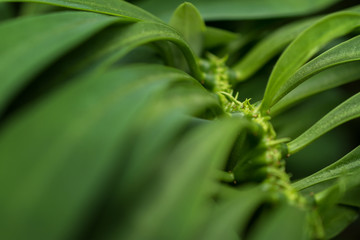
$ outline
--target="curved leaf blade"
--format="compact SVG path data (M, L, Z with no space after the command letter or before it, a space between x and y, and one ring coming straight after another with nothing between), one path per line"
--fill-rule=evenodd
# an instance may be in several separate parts
M169 23L169 25L173 27L180 32L196 54L200 56L203 46L203 36L206 28L203 20L200 14L194 5L186 2L180 5L175 11Z
M343 12L335 13L323 18L300 34L289 46L280 57L275 66L271 74L260 109L265 112L276 103L275 98L279 89L288 81L291 76L323 46L331 40L344 35L350 32L360 25L360 13L353 11Z
M342 158L334 163L311 175L292 184L297 190L301 190L322 182L341 177L341 176L352 173L360 168L360 146L359 146L353 150Z
M238 131L248 126L244 122L231 119L216 121L197 128L185 135L174 150L169 156L170 162L164 171L160 173L162 177L162 188L157 188L151 194L151 199L148 198L132 215L128 222L129 226L142 227L142 231L133 231L127 225L122 222L122 227L117 226L118 235L113 238L120 239L168 239L175 235L182 239L187 239L186 234L192 234L186 226L193 220L194 208L198 211L203 210L204 202L208 197L214 184L211 180L214 175L214 171L224 164L224 162L231 149L232 144L236 139ZM166 222L166 229L163 227ZM143 216L151 216L146 218Z
M290 154L294 153L300 150L318 138L332 129L346 122L356 118L360 117L360 93L358 93L341 104L326 115L306 131L294 140L287 144Z
M292 23L284 26L277 30L261 41L245 55L245 57L232 68L237 71L239 76L238 79L240 81L244 80L250 77L268 61L277 54L284 48L304 30L312 24L318 19L313 19ZM261 58L258 57L261 56Z
M104 33L106 36L106 40L102 35L96 36L94 40L79 48L73 56L71 55L66 59L61 67L68 76L83 70L88 70L93 73L99 73L106 70L130 52L140 46L150 43L164 41L168 41L174 43L184 55L190 70L194 76L199 80L203 78L198 66L198 62L195 54L182 35L172 28L165 24L152 22L144 22L138 22L116 26ZM93 45L100 45L97 49L93 50ZM90 55L83 56L90 52Z
M352 82L358 80L360 75L360 62L356 61L356 62L347 63L327 69L311 77L306 81L301 84L282 98L279 102L275 104L271 110L272 116L276 115L303 100L318 93L340 86L344 84Z
M231 199L223 202L216 207L213 214L208 217L208 221L206 225L205 229L201 229L202 235L201 239L216 240L222 238L227 239L231 239L232 234L240 235L240 240L248 222L247 222L256 209L262 202L265 196L265 192L255 187L254 188L242 189L238 191L231 191Z
M274 210L269 214L265 216L257 223L256 228L250 233L249 240L259 240L276 239L283 240L294 239L299 240L306 239L307 233L307 220L306 222L307 215L305 211L299 209L292 206L286 205L281 205L280 207Z
M2 36L0 40L0 74L3 78L0 82L0 112L3 110L7 102L34 76L64 53L101 29L119 20L113 17L100 15L99 14L82 12L64 12L26 18L20 18L0 25L0 35ZM22 32L17 30L22 28Z
M28 2L41 3L53 5L62 7L94 12L123 17L132 19L133 20L144 20L148 21L163 22L153 15L146 11L136 6L125 1L119 0L108 0L104 1L100 0L0 0L0 2Z
M348 62L356 61L360 60L360 36L357 36L334 47L312 60L303 66L291 77L286 81L276 93L274 97L274 102L277 102L281 99L288 93L302 83L308 79L313 75L330 67L334 66Z
M341 0L312 0L314 1L304 0L300 1L296 0L274 0L276 1L259 0L255 1L251 0L243 0L239 1L235 0L210 1L206 0L190 0L190 2L196 6L205 20L229 20L252 19L261 19L283 17L306 15L323 9ZM144 0L139 2L139 6L140 6L158 16L166 21L170 19L172 11L180 4L184 2L180 0L165 1L159 0Z
M6 222L2 222L0 234L3 239L25 239L29 238L44 239L66 239L73 234L73 230L82 225L81 221L86 221L88 211L99 199L105 186L112 174L114 169L123 163L124 158L118 158L119 154L128 151L127 143L130 137L137 131L136 127L146 118L146 109L151 109L159 94L176 82L187 80L192 82L195 87L202 89L201 85L187 75L179 71L163 67L149 65L145 66L128 67L110 72L102 76L87 77L73 81L46 98L16 115L2 127L0 135L0 179L1 203L0 211Z
M322 216L325 233L326 239L330 239L333 238L340 233L348 226L357 219L358 215L358 213L355 209L343 206L335 206L335 207L324 212L323 216Z

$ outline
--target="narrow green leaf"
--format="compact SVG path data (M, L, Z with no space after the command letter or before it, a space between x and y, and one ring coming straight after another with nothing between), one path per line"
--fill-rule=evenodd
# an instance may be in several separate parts
M157 66L150 65L146 66L127 67L102 76L87 77L73 81L41 101L12 117L2 128L0 136L0 190L1 194L0 215L7 221L0 224L0 239L69 239L80 230L83 223L88 221L88 214L102 196L104 189L117 168L123 164L124 153L128 151L128 141L137 131L137 127L147 116L145 109L150 109L156 101L159 93L170 87L172 83L192 79L180 71ZM192 80L195 85L202 88L198 83ZM119 153L123 158L118 159Z
M127 198L133 198L134 196L128 193L140 189L136 186L143 184L141 187L148 188L148 182L155 177L152 176L161 168L161 164L166 164L167 158L165 157L174 146L178 141L180 131L184 131L186 125L187 127L193 123L193 121L198 121L202 124L206 124L209 122L194 118L185 117L198 114L199 108L201 111L206 107L220 108L216 98L203 89L200 84L193 86L181 86L178 84L167 91L162 97L163 99L145 113L148 117L146 123L143 123L139 130L141 129L133 154L131 158L131 163L121 175L119 182L119 198L117 203L122 201ZM169 145L169 148L164 147Z
M132 4L125 1L119 0L105 0L107 1L99 0L0 0L0 2L28 2L41 3L53 5L62 7L94 12L123 17L128 18L135 20L145 20L149 21L162 22L162 21L153 15L146 11Z
M360 166L360 146L359 146L339 160L325 168L297 182L293 183L293 185L297 190L301 190L322 182L337 178L345 174L350 174L356 170L358 170Z
M324 229L325 231L326 239L330 239L334 237L344 230L348 225L357 219L358 215L357 211L351 208L346 207L342 206L337 206L335 207L327 210L322 216Z
M300 150L324 134L336 127L346 122L356 118L360 117L360 93L358 93L341 104L326 115L306 131L298 137L289 143L288 142L289 153L291 154L296 152Z
M190 46L199 57L203 48L203 37L205 30L205 24L200 14L195 6L190 3L183 3L176 9L170 21L169 25L173 27L177 30L183 35L185 40L189 43Z
M48 75L55 71L62 72L53 79L57 81L71 77L76 74L97 73L101 73L107 70L134 49L145 44L157 42L166 46L166 41L172 42L178 47L185 57L187 65L197 79L201 79L201 75L195 55L182 36L172 28L164 24L152 22L137 22L133 23L123 22L124 23L114 25L94 37L73 52L50 69ZM95 50L93 46L98 46Z
M342 64L338 66L332 67L321 72L313 76L308 80L301 84L283 98L277 103L274 106L271 110L271 115L273 116L278 114L301 101L311 96L316 94L327 90L359 79L360 73L360 62L355 62Z
M228 44L233 41L240 37L239 34L234 33L223 29L207 26L206 29L204 36L204 47L207 49L219 46Z
M12 7L11 8L10 4L6 3L0 3L0 21L6 20L7 19L13 16L14 13Z
M360 36L357 36L332 48L314 59L303 66L291 77L286 81L276 93L274 97L274 102L277 102L281 99L288 93L300 84L311 77L313 75L330 67L338 65L343 63L360 60Z
M243 0L239 1L235 0L209 1L207 0L191 0L187 2L193 3L199 10L205 20L229 20L252 19L263 19L283 17L296 16L313 13L329 6L341 0L304 0L300 1L296 0L275 0L271 1L265 0ZM179 4L184 2L180 0L165 1L159 0L143 0L139 2L139 6L140 6L165 20L169 20L172 12Z
M266 216L263 217L255 226L248 239L253 240L266 240L270 239L285 240L293 239L294 240L301 240L308 239L307 225L306 216L306 212L294 207L286 205L283 205L276 209Z
M268 61L273 57L279 53L294 39L304 30L312 24L318 19L316 17L315 19L305 20L297 22L292 23L280 28L261 41L245 55L245 57L232 68L239 72L239 81L244 80L250 77Z
M124 225L123 221L120 226L117 226L118 232L116 239L167 239L171 238L180 239L187 239L189 225L193 217L197 216L197 211L203 210L202 206L207 205L206 199L208 199L210 193L209 190L214 184L211 180L214 174L214 170L224 164L232 145L236 138L239 131L248 125L243 122L233 119L214 122L198 127L184 136L168 158L172 160L158 173L161 178L161 187L157 186L153 190L150 197L137 206L136 210ZM142 231L132 231L129 226L137 228L141 227Z
M265 194L258 188L251 188L238 191L234 191L232 195L230 200L222 202L216 208L213 214L208 217L208 222L205 229L201 229L202 239L207 240L230 239L232 234L239 235L239 238L242 239L243 233L248 223L249 219L256 209L261 203L264 198Z
M24 16L38 15L48 13L57 10L59 10L59 7L58 7L51 5L35 3L23 3L21 6L19 15Z
M101 29L119 20L113 17L101 15L93 13L79 12L63 12L53 14L24 18L20 18L12 21L8 21L0 26L0 59L0 74L3 78L0 82L0 112L2 111L9 100L34 76L67 51Z
M360 25L360 14L357 12L341 12L332 14L323 18L300 34L289 46L280 57L273 70L268 83L261 106L261 110L264 112L276 103L275 98L280 88L284 85L295 72L319 50L330 41L336 38L344 35L350 32Z
M355 207L360 208L360 186L357 186L352 189L348 190L344 195L339 202L340 204Z

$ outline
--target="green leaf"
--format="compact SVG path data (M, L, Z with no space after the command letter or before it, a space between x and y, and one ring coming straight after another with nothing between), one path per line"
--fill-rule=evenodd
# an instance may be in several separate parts
M334 66L348 62L360 60L360 36L357 36L332 48L314 59L306 64L302 67L290 78L283 84L274 97L274 102L277 102L293 89L303 82L308 79L313 75L330 67Z
M359 79L360 71L360 62L353 62L351 63L347 63L327 69L313 76L308 80L301 84L283 98L277 103L274 106L271 110L271 115L273 116L278 114L301 101L311 96L324 91Z
M51 73L56 70L62 73L55 77L57 81L77 74L92 73L101 73L107 70L133 50L142 45L155 42L166 45L165 41L169 41L175 44L181 51L187 60L187 64L194 75L198 80L202 78L195 55L182 36L172 28L164 24L152 22L141 22L129 23L125 22L123 23L114 25L104 31L77 49L58 64L48 71ZM95 50L93 46L98 46Z
M253 240L266 240L270 239L287 240L292 239L297 240L301 240L308 239L307 233L307 229L306 212L292 206L283 205L278 208L274 210L267 215L263 216L255 226L255 228L251 231L248 239Z
M48 13L57 10L61 9L60 8L52 5L43 4L33 3L23 3L21 6L20 11L20 15L23 16L38 15Z
M340 204L360 208L360 186L357 186L345 192L344 197L343 195L341 199L339 202Z
M280 28L262 40L243 57L233 68L233 69L237 71L239 75L239 81L244 80L248 78L254 74L258 70L268 61L283 50L283 49L304 30L312 24L318 19L314 18L316 19L304 20L297 22L292 23Z
M203 20L195 6L190 3L183 3L176 9L170 21L169 25L173 27L177 30L183 35L185 40L189 43L190 46L199 57L203 48L203 37L205 30L205 24Z
M339 1L340 0L304 0L300 1L296 0L273 0L275 1L259 0L255 1L251 0L243 0L239 1L235 0L210 1L206 0L190 0L190 2L196 6L205 20L229 20L252 19L263 19L283 17L296 16L313 13L329 6ZM165 20L169 20L172 12L179 4L184 2L180 0L165 1L161 0L143 0L139 2L139 6L149 11Z
M41 3L53 5L68 8L93 12L100 13L117 16L128 18L134 20L145 20L149 21L162 22L162 21L153 15L146 11L140 8L125 1L119 0L105 0L107 1L99 0L0 0L0 2L28 2Z
M326 239L330 239L334 237L340 233L342 231L351 223L357 219L358 215L357 211L351 208L346 207L342 206L337 206L335 207L327 210L322 216L323 224L325 232L326 238Z
M177 145L172 153L167 158L172 160L158 173L160 179L161 185L152 187L153 190L150 195L139 204L126 223L121 222L119 226L115 226L119 235L115 239L168 239L176 236L177 239L188 239L187 235L192 233L187 232L191 227L190 222L198 215L198 211L205 210L201 207L208 204L206 203L214 183L211 180L215 169L224 164L239 131L248 125L243 122L232 119L213 122L196 128L192 131L186 134ZM137 228L141 226L142 231L132 231L129 226Z
M336 127L346 122L356 118L360 117L360 92L347 100L341 104L331 111L306 131L294 140L287 144L288 145L289 153L292 154L300 150L324 134Z
M360 166L360 146L359 146L339 160L325 168L297 182L293 183L293 185L297 190L301 190L322 182L337 178L345 174L350 174L356 170L358 170Z
M239 235L240 239L248 223L249 219L256 209L261 203L264 199L265 195L263 191L258 188L255 187L246 189L239 190L235 190L231 193L231 197L229 200L221 202L215 209L212 215L209 216L206 225L205 229L201 229L202 234L202 239L212 240L225 239L230 239L233 234Z
M219 28L212 27L207 25L206 30L204 36L204 45L205 49L207 49L219 46L228 44L233 41L240 37L238 34Z
M295 74L295 72L319 50L332 40L336 38L344 35L350 32L360 25L360 14L357 12L352 12L348 11L344 12L335 13L323 18L300 34L289 46L280 57L275 66L271 74L264 96L261 106L261 111L265 112L276 103L279 99L275 99L279 89L288 82L290 77ZM293 89L288 89L289 91Z
M129 148L128 143L148 114L145 110L151 108L157 100L159 95L176 82L187 80L192 82L191 86L202 89L201 85L182 72L158 66L149 65L145 66L128 67L101 76L87 77L73 81L57 91L15 115L3 125L0 137L0 191L2 195L0 213L6 221L1 224L0 239L67 239L76 234L75 230L80 231L84 223L88 221L88 214L103 196L103 192L118 167L123 165ZM200 104L203 98L196 101Z
M343 172L336 182L332 185L321 191L315 194L315 199L320 213L323 213L334 206L337 202L338 203L344 204L344 202L348 202L347 206L348 205L353 206L360 206L360 199L356 198L357 195L359 195L360 183L360 178L358 177L360 173L360 168L357 166L354 167L356 168L351 170L347 172Z
M9 5L11 4L5 3L0 3L0 21L2 21L12 17L14 13L13 12L12 6Z
M18 19L6 22L0 26L0 54L1 58L0 65L0 74L3 78L0 82L0 112L3 111L4 107L14 95L26 85L29 80L54 61L60 56L101 29L119 20L113 17L101 15L93 13L79 12L64 12L52 14Z

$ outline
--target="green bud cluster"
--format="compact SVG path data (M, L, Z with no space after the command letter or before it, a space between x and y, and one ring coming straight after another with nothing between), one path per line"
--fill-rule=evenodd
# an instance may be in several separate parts
M217 95L224 110L229 116L239 116L247 119L260 127L262 134L259 136L260 140L255 147L246 150L247 154L236 160L236 162L229 170L234 178L234 184L249 182L258 182L262 183L264 190L272 193L274 199L286 198L290 204L305 207L306 203L305 199L291 186L289 176L285 170L285 163L284 159L287 155L287 146L283 143L290 139L276 139L276 134L270 121L271 119L268 114L263 115L259 110L258 106L250 103L250 98L242 102L238 100L238 94L234 95L231 84L237 78L237 74L226 66L226 57L220 59L213 55L209 54L207 60L201 60L200 65L203 72L204 81L203 84Z

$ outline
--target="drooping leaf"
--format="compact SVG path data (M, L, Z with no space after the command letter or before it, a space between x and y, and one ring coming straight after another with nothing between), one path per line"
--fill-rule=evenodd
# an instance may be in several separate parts
M187 239L188 230L192 228L188 225L192 220L192 216L197 216L197 211L202 211L202 206L207 205L207 200L213 184L211 178L215 169L223 165L230 150L233 142L236 139L238 131L247 126L242 121L230 120L228 121L220 121L201 126L187 134L184 137L168 158L172 160L159 174L161 178L161 187L157 186L147 199L137 206L136 212L133 212L131 217L125 225L119 226L117 238L128 239L166 239L174 237L178 239ZM140 227L141 226L142 231L131 231L131 229Z
M250 77L268 61L282 50L305 29L315 22L317 18L296 22L286 25L272 33L267 37L262 40L243 57L233 68L234 70L238 71L239 75L239 81L244 80Z
M357 36L332 48L314 59L303 66L278 89L274 98L274 102L277 102L293 89L303 82L308 79L313 75L330 67L334 66L348 62L356 61L360 60L360 36Z
M0 137L0 167L1 202L0 212L6 222L2 221L0 234L2 239L25 239L29 237L39 239L67 239L81 229L82 223L87 221L87 214L102 195L105 186L112 177L115 170L123 164L124 158L117 159L118 155L127 151L128 138L136 133L136 126L146 118L146 111L156 100L157 93L164 91L172 83L188 79L201 89L200 85L182 72L167 68L149 65L145 66L129 67L108 73L102 76L88 77L74 81L44 99L13 116L6 124L2 126Z
M185 40L189 43L190 46L199 57L203 48L203 36L206 28L204 22L195 6L190 3L183 3L176 9L169 23L169 25L173 27L177 30L183 35Z
M360 73L360 64L357 60L356 62L342 64L338 66L332 67L317 74L313 76L308 80L297 87L278 102L271 110L271 115L276 115L299 102L311 96L321 92L359 79Z
M243 0L239 1L235 0L211 1L205 0L190 0L190 2L196 6L205 20L228 20L251 19L260 19L284 17L304 15L318 11L327 7L339 1L340 0L316 0L312 1L306 0L301 1L295 0L274 0L276 1L259 0L255 1L251 0ZM159 0L143 0L139 2L139 6L140 6L158 16L166 21L170 19L172 11L180 4L184 2L180 0L165 1Z
M355 207L360 208L360 186L357 186L345 192L343 197L342 195L342 197L339 202L340 204Z
M300 240L309 239L306 218L306 212L297 208L287 205L283 205L276 209L275 209L266 216L263 216L256 225L254 229L250 233L249 240L262 240L275 239L284 240L293 239Z
M234 191L232 192L230 200L223 202L217 206L213 214L207 218L210 219L207 221L205 229L201 229L202 234L202 239L216 240L222 238L227 239L231 239L231 235L238 235L238 239L242 239L243 233L249 219L259 205L264 199L265 193L258 188L254 187L255 188L244 189L240 191Z
M63 59L49 70L49 74L56 70L62 73L54 78L60 80L78 74L85 74L89 72L96 73L104 72L137 47L150 43L157 42L163 46L167 46L167 41L174 43L181 51L185 57L187 65L197 79L201 78L196 58L194 53L181 35L176 31L170 27L164 24L152 22L139 22L131 23L123 22L125 23L116 24L107 29L84 44ZM94 45L99 47L94 49Z
M351 223L357 219L358 215L358 214L356 210L348 207L340 206L336 206L332 208L327 210L322 216L326 239L330 239L336 236L337 235L342 231Z
M261 107L261 111L265 112L276 103L275 97L278 93L278 89L280 89L299 68L327 43L336 38L344 35L350 32L360 25L360 13L353 11L346 11L332 14L323 18L300 34L289 46L280 57L275 66L271 74L264 96ZM293 89L288 89L289 91Z
M294 153L300 150L318 138L332 129L346 122L356 118L360 117L360 93L353 96L341 104L326 115L306 131L294 140L287 144L289 149L289 153Z
M33 3L23 3L21 6L20 11L20 15L23 16L37 15L44 14L54 11L59 9L59 7L52 5L43 4Z
M0 2L32 2L48 4L62 7L94 12L123 17L128 18L134 20L145 20L149 21L162 22L162 21L153 15L146 11L132 4L125 1L119 0L109 0L105 1L101 0L0 0Z
M301 190L322 182L337 178L345 174L348 174L360 168L360 146L359 146L342 158L334 163L323 169L301 180L294 183L293 185L297 190Z
M6 20L7 19L13 16L13 10L11 6L7 3L0 3L0 21Z
M204 47L207 49L227 44L239 38L239 35L235 33L222 29L209 26L207 26L204 35Z
M0 82L0 112L3 110L7 102L33 77L64 53L101 29L115 22L120 20L113 17L93 13L79 12L65 12L26 18L20 18L0 25L0 59L0 74L3 78ZM22 29L22 31L17 30Z

